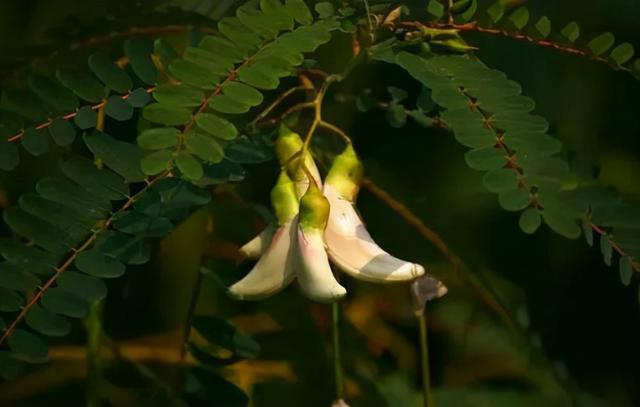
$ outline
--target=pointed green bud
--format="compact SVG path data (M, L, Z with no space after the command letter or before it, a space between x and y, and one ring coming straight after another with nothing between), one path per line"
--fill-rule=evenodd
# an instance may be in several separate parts
M276 214L279 224L282 225L289 221L297 215L299 209L299 205L294 184L285 171L282 170L276 184L271 191L271 202Z
M285 165L289 175L294 181L306 180L306 175L303 170L299 167L300 158L298 158L291 160L291 157L300 152L303 147L303 141L300 136L285 125L281 123L279 130L279 135L276 140L275 146L276 154L281 165ZM307 168L315 168L315 164L310 154L306 151L304 161Z
M328 201L315 184L311 183L307 191L300 200L299 226L304 231L308 231L311 229L322 231L326 228L329 216L330 206Z
M362 164L358 158L352 145L348 144L344 151L335 158L329 171L325 179L325 184L330 185L344 198L350 201L354 201L358 192L364 173Z

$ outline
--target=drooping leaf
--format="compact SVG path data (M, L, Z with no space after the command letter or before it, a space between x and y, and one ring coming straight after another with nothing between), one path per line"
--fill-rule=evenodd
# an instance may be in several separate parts
M35 128L31 127L26 129L21 141L22 146L31 154L35 156L39 156L46 153L49 148L49 140L43 132L38 132Z
M67 146L73 143L76 136L76 132L72 125L66 120L62 118L58 118L53 121L49 127L49 132L55 143L60 146Z
M100 131L85 134L84 139L87 146L97 158L101 159L107 166L120 175L129 183L136 182L144 180L145 176L140 169L140 161L142 156L142 152L136 145L118 140Z
M129 59L131 67L137 76L144 82L150 85L155 84L157 79L157 70L151 58L151 54L153 53L153 41L145 39L129 39L124 42L124 46L125 54Z
M72 271L67 270L59 277L57 283L60 288L76 294L88 302L94 302L99 301L105 298L107 294L107 288L105 284L101 279Z
M531 234L535 233L541 225L542 218L539 212L536 208L528 208L522 213L519 219L519 224L520 228L524 233Z
M106 53L98 52L88 57L88 63L91 70L106 86L115 91L123 94L130 90L133 86L132 81L128 74L117 66Z
M133 106L129 103L118 96L111 96L107 101L105 108L106 115L116 120L121 121L125 121L129 120L133 117L134 111Z
M70 330L70 324L63 316L53 313L42 307L38 304L34 304L26 314L25 321L27 325L36 331L44 335L55 337L59 337L67 335Z
M29 332L22 329L16 329L7 340L8 345L12 352L12 356L19 360L30 363L43 363L49 360L47 345L38 337Z
M19 163L20 159L18 150L15 144L9 142L5 139L0 139L0 169L6 171L10 171L17 167Z
M87 302L72 292L56 287L47 290L42 297L41 304L48 310L54 313L74 318L81 318L86 316L89 310L89 306Z
M619 272L622 283L626 286L630 285L631 280L633 272L632 261L631 256L624 256L620 258L619 265Z
M75 265L78 269L90 275L102 278L116 278L122 276L125 272L125 266L115 258L106 255L96 249L81 252L76 259Z
M74 118L75 123L80 129L84 130L92 128L96 126L97 120L97 114L92 108L88 106L83 106L85 107L80 108Z

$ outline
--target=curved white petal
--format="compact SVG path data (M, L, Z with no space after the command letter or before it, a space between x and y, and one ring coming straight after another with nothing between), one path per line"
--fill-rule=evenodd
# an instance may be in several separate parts
M232 285L229 289L229 293L236 298L246 300L258 300L273 295L286 287L295 277L295 272L289 259L289 255L291 244L291 232L293 221L289 221L277 229L269 246L251 271L240 281Z
M315 180L316 185L322 188L322 180L319 171L315 162L311 156L307 155L305 162L306 167ZM309 186L309 181L308 176L304 175L298 179L294 179L294 183L297 197L300 198L305 194ZM293 162L297 164L299 161L299 159Z
M334 264L346 273L356 278L373 282L398 282L412 280L424 274L425 270L421 265L405 261L392 256L378 246L369 234L351 202L341 197L330 184L326 184L323 191L330 204L330 212L328 224L325 233L328 254Z
M296 227L291 229L292 237L295 247L292 253L292 261L297 274L299 285L306 296L311 299L318 302L326 303L334 301L342 297L346 294L346 289L337 282L330 267L321 230L312 230L305 232Z
M258 259L264 252L269 246L277 229L277 224L274 222L268 224L266 228L250 241L244 245L239 249L240 253L245 257L251 259Z

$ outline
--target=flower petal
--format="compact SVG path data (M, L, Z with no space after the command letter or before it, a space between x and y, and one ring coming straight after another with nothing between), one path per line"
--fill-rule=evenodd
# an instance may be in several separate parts
M269 246L277 229L277 225L274 223L269 223L266 228L250 241L244 245L239 249L240 253L245 257L251 259L258 259Z
M328 224L324 234L327 244L327 250L332 262L343 271L353 277L372 282L396 282L412 280L424 274L425 270L421 265L405 261L392 256L377 245L366 229L351 202L345 199L329 184L325 184L324 194L329 201L331 207Z
M278 292L286 287L295 277L295 272L289 259L289 255L291 244L291 233L293 222L288 222L276 230L270 245L251 271L240 281L232 285L229 289L229 293L236 298L246 300L256 300L268 297Z
M304 231L297 227L291 230L293 240L295 246L292 252L292 261L297 274L299 284L304 294L309 298L315 301L325 303L337 300L346 294L346 289L337 282L333 274L330 266L325 248L322 231L312 229Z

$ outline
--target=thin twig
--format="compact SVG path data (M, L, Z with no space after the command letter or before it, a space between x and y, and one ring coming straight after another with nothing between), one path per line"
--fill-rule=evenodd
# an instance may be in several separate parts
M432 394L431 387L429 355L428 334L425 309L423 308L415 313L419 328L420 342L420 347L422 382L423 402L425 407L434 407L435 405Z

